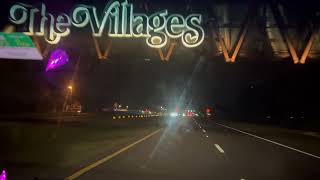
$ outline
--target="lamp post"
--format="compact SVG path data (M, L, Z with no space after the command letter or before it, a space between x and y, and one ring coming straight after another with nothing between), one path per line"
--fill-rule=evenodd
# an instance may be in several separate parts
M66 110L66 108L69 95L70 97L70 101L72 102L73 87L74 86L70 85L67 87L68 91L66 94L63 105L63 110L61 111L65 112Z
M70 92L70 102L72 105L72 100L73 90L73 86L71 85L69 85L68 88Z

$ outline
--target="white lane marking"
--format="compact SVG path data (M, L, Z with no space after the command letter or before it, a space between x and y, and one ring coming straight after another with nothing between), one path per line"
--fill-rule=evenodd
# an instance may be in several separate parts
M246 180L243 178L239 179L242 180Z
M205 133L207 131L204 129L201 130Z
M214 144L216 148L217 148L220 153L224 153L224 151L218 144Z
M210 136L206 135L207 138Z
M315 155L298 149L282 144L278 142L267 139L250 133L236 129L219 123L214 123L221 126L222 126L226 128L231 129L238 132L254 137L258 139L266 141L277 145L294 151L310 156L315 158L320 159L320 156Z

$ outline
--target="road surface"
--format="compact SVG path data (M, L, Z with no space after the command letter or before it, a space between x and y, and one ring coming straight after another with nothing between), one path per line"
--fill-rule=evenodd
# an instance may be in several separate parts
M284 136L284 132L272 132L272 136L267 138L266 134L262 134L262 136L238 129L229 124L217 123L214 121L208 122L201 119L179 119L170 121L169 126L124 151L117 154L109 160L94 167L88 168L82 174L75 178L81 180L119 179L142 180L173 180L182 179L187 180L192 179L215 180L285 180L320 179L320 155L319 148L320 140L309 137L305 136L306 139L310 138L313 140L305 143L316 142L319 144L308 145L308 149L303 149L303 145L299 146L294 140L288 145L278 141L277 137Z

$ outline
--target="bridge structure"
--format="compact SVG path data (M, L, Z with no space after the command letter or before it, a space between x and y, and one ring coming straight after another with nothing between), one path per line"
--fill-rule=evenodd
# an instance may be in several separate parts
M246 1L242 2L230 1L204 1L200 3L192 0L185 0L177 5L170 5L170 2L155 2L148 0L133 0L132 2L137 10L148 14L157 10L166 7L171 11L175 11L193 13L201 13L203 17L203 26L206 34L204 42L200 48L203 49L213 57L222 57L228 63L232 63L244 58L258 59L262 56L266 57L272 61L290 61L295 64L304 64L309 61L317 61L320 57L320 34L319 29L320 13L317 9L311 10L306 13L306 9L301 8L295 6L289 5L290 1L272 0L274 1ZM109 59L115 49L119 48L119 44L115 43L115 39L107 37L93 37L93 35L87 45L94 47L96 56L100 60L104 61ZM160 61L169 61L180 48L181 44L173 40L169 40L170 42L165 48L151 49ZM32 38L37 47L44 57L57 45L53 45L46 43L38 37L34 36Z

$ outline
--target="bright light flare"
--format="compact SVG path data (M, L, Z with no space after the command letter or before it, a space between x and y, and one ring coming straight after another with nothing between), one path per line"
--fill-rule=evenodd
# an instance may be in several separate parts
M5 170L3 170L0 176L0 180L6 180L6 174Z
M170 116L173 117L177 117L178 115L178 113L177 112L174 112L170 113Z
M56 69L62 66L63 66L68 63L69 59L67 53L64 51L60 49L56 49L56 50L52 52L49 59L46 67L46 71L48 71Z

